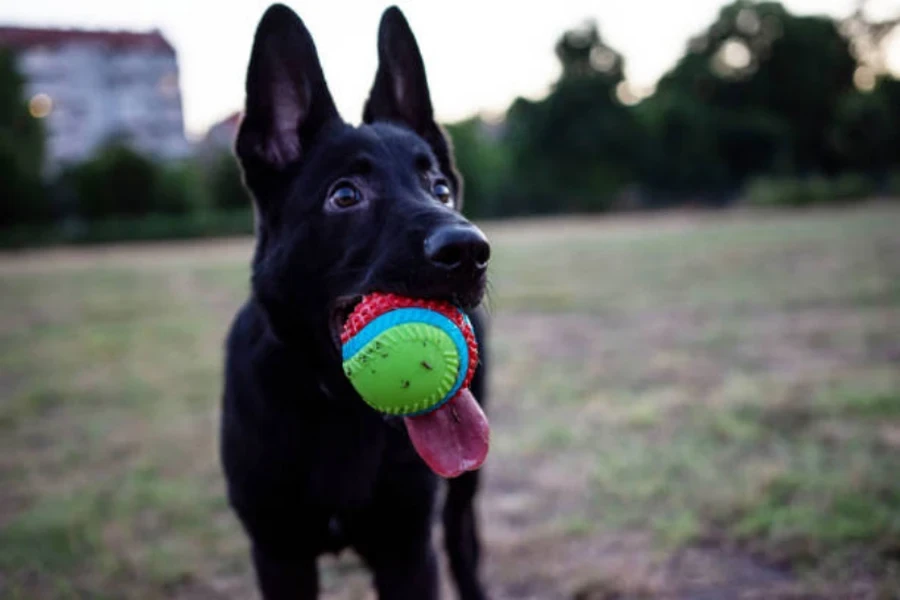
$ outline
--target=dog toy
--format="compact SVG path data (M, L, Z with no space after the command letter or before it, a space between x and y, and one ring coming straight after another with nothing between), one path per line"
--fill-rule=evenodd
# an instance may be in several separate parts
M385 414L407 417L423 415L436 410L468 388L478 361L478 351L471 323L460 309L448 302L410 298L388 293L373 293L364 297L345 322L341 336L343 367L345 374L362 399L373 408Z

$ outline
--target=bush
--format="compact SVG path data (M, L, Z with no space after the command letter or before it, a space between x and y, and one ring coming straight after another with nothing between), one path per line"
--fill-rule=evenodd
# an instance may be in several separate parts
M14 54L0 47L0 229L49 221L53 217L49 195L42 182L42 173L44 158L44 133L41 121L31 116L24 98L24 79L17 70Z
M124 145L112 145L103 149L91 160L66 169L60 177L60 185L63 193L69 192L75 195L75 214L84 219L91 220L126 217L138 217L156 214L184 215L204 210L209 207L208 192L202 173L194 162L189 161L166 165L162 165Z
M888 176L886 184L886 193L890 196L900 199L900 170L896 170L891 172Z
M243 185L241 173L235 157L230 153L223 153L213 161L208 175L209 189L212 204L216 209L225 210L245 208L249 207L251 202L250 197Z
M23 165L22 157L18 152L15 144L5 138L0 138L0 193L3 199L0 203L0 228L8 228L18 225L48 222L52 216L48 194L42 183L39 173Z
M863 174L846 173L832 179L828 179L821 176L813 176L805 178L789 177L774 178L770 177L762 177L754 179L745 187L743 197L745 203L756 206L770 206L797 207L865 199L875 193L877 186L873 179Z
M895 151L893 147L898 137L897 131L900 125L894 116L888 95L874 91L864 92L855 90L845 94L841 97L835 110L830 138L836 152L845 168L883 174L890 166Z
M823 184L821 178L816 178L812 181L791 177L762 177L751 180L744 190L744 201L751 205L769 207L795 207L806 206L825 199L823 196L827 196L827 186Z
M876 193L878 187L875 181L870 177L866 175L858 173L845 173L834 179L832 183L832 194L834 199L839 201L860 200L870 197Z
M169 166L162 170L159 185L159 197L156 202L156 212L176 215L192 213L205 210L210 207L209 196L209 191L203 179L203 174L193 162L185 162Z
M149 214L160 206L161 169L151 160L125 146L114 145L104 148L94 159L67 169L61 176L66 185L71 187L77 198L77 214L83 218L92 219L121 216L136 216Z

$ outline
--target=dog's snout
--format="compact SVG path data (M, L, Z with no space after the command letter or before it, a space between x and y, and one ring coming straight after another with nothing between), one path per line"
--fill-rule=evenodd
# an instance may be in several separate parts
M484 234L476 227L472 225L457 225L446 225L437 229L426 238L424 246L425 254L428 260L437 266L450 270L485 270L490 257L490 246Z

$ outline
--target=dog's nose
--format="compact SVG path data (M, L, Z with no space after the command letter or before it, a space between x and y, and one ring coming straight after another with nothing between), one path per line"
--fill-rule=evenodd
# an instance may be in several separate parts
M490 246L484 234L474 225L453 224L439 227L426 238L424 245L425 254L428 260L439 267L453 271L466 269L471 270L485 270L490 257Z

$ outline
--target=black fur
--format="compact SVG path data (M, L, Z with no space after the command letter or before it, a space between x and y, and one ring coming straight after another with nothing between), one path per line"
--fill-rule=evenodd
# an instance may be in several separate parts
M372 569L380 599L426 600L438 597L437 569L431 533L439 480L416 454L400 421L383 418L361 401L342 373L336 330L355 297L374 290L455 301L469 311L485 356L484 319L478 306L483 296L489 247L481 232L460 215L461 181L455 170L449 142L434 120L422 58L405 18L396 7L385 11L379 30L379 67L361 127L353 127L340 120L326 84L312 39L297 15L282 5L271 6L258 26L247 76L246 108L235 147L256 212L257 243L252 265L252 294L235 318L228 337L221 434L221 452L230 501L249 536L259 585L265 599L315 599L318 591L316 560L319 555L352 546ZM443 513L447 553L461 599L476 600L486 597L478 578L479 543L473 501L478 488L478 472L470 472L449 482ZM483 361L471 385L474 395L483 402L485 390Z

